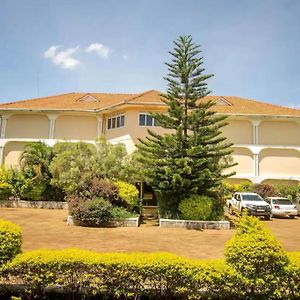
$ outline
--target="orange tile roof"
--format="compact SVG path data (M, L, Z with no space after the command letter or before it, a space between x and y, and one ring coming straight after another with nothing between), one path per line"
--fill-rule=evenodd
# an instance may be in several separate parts
M91 111L101 111L114 106L120 106L125 104L130 105L144 105L148 104L159 105L165 105L160 99L161 92L153 90L138 94L119 94L97 93L72 93L46 97L0 104L0 111L9 110L60 110ZM210 99L216 101L221 98L232 104L230 105L217 105L213 108L217 113L232 114L259 115L282 116L289 116L300 117L300 110L248 99L232 96L209 96L204 99ZM85 102L83 98L87 95L94 97L97 101L93 102L89 100Z

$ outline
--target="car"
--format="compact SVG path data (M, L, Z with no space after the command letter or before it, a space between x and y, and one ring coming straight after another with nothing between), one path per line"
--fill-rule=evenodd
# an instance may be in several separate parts
M298 215L298 211L296 205L292 203L293 202L288 199L283 197L270 197L266 198L266 200L270 205L271 206L271 210L272 216L286 216L292 218L293 218Z
M269 220L271 216L271 208L269 204L259 195L255 193L241 192L237 192L235 193L234 193L231 199L227 200L227 204L229 211L230 214L234 214L236 212L241 213L245 210L247 210L250 215L257 216L262 216L267 220Z

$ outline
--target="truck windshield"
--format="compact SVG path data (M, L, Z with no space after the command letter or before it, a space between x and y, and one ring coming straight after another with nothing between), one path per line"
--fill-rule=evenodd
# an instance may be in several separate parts
M263 201L263 199L258 195L248 194L244 194L243 196L242 194L243 200L250 201Z

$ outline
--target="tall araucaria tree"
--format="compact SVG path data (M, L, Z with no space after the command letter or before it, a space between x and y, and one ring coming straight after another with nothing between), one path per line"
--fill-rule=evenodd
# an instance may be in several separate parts
M192 42L191 36L180 36L175 42L174 50L170 53L172 57L171 63L166 63L169 72L165 78L168 86L167 93L161 96L168 109L167 113L153 113L152 115L159 125L164 128L170 129L169 133L161 135L148 130L149 135L144 140L140 139L138 147L140 154L140 160L145 166L145 174L148 182L158 194L165 195L172 202L171 206L176 209L181 199L186 198L193 194L207 195L220 186L223 179L234 174L226 174L224 170L234 165L229 158L232 151L230 147L231 145L221 133L221 128L228 124L224 121L226 117L215 113L213 107L215 103L204 97L211 93L207 88L206 80L214 75L204 75L205 69L202 68L203 58L199 56L200 52L199 47Z

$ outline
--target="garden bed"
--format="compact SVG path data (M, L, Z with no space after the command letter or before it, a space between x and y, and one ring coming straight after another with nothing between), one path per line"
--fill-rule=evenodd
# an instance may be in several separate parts
M51 201L38 201L20 200L0 200L0 207L15 208L35 208L54 209L68 209L68 206L67 202Z
M118 220L110 221L107 225L103 226L97 226L100 227L138 227L140 223L140 217L138 216L139 217L135 217L122 220ZM76 222L73 218L73 217L69 215L67 218L67 224L70 225L75 225L84 226L84 224L79 222Z
M159 225L160 227L171 228L180 228L195 229L200 230L209 229L226 230L230 229L230 222L228 221L202 221L186 220L166 219L160 219L159 221Z

